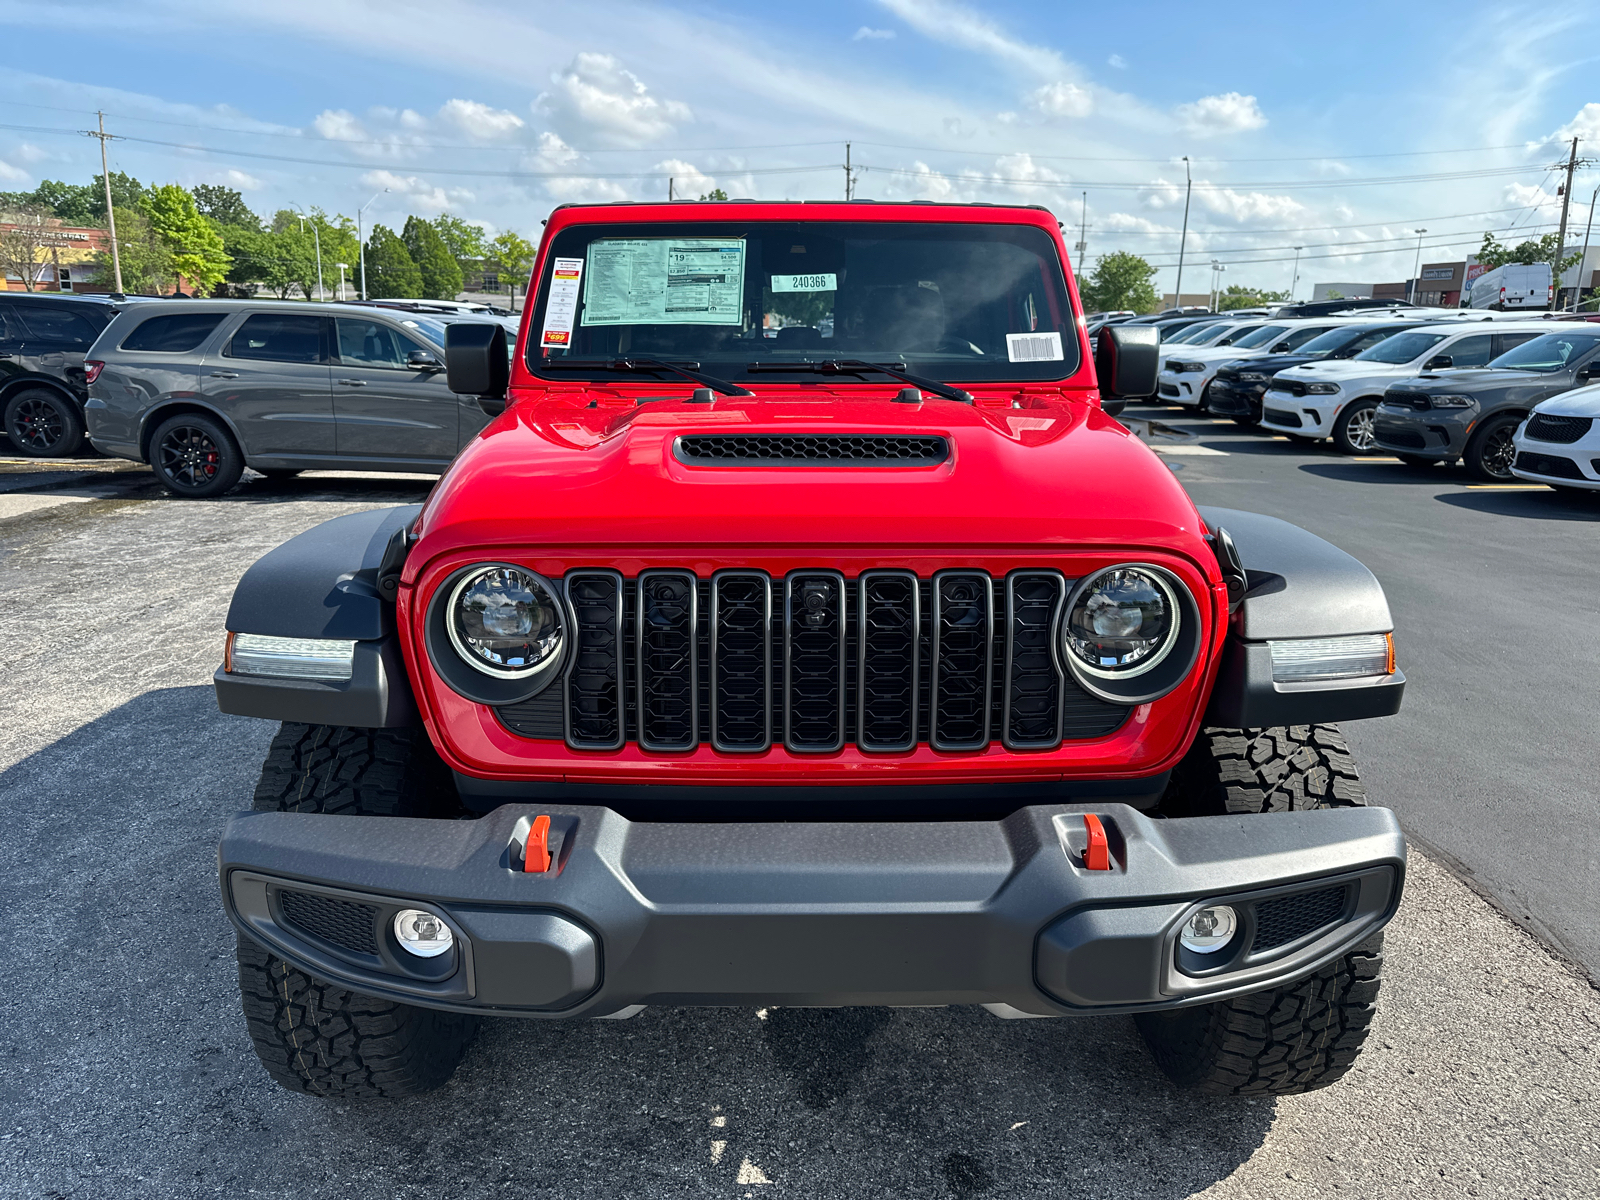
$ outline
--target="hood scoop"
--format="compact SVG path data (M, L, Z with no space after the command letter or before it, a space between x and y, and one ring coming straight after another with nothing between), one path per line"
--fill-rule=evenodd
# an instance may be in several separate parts
M938 465L950 458L949 440L942 436L809 433L785 433L781 434L726 434L682 435L674 441L674 455L688 465L716 467L817 466L840 465L871 467L889 466L922 467Z

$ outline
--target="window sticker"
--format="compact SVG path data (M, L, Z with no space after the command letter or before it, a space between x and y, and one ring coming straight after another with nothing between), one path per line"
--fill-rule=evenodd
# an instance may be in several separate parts
M818 274L772 275L771 290L774 294L781 293L811 293L837 290L837 275L832 273Z
M582 259L570 258L556 258L554 263L541 342L542 347L566 347L570 345L584 263Z
M1006 334L1008 358L1011 363L1024 362L1057 361L1064 359L1062 338L1060 332L1035 332L1023 334Z
M738 325L742 324L745 245L743 238L619 238L595 240L588 249L582 325L589 326L646 324Z

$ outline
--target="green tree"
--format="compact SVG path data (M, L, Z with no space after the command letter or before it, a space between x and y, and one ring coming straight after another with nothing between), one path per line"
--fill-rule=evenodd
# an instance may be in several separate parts
M493 262L502 280L510 284L512 289L512 306L515 307L516 290L519 286L526 289L537 253L536 247L513 231L505 230L496 236L490 247L489 259Z
M419 271L422 283L420 296L425 298L453 300L462 289L463 275L461 267L432 223L416 216L409 216L403 229L402 238Z
M464 272L488 257L488 245L483 228L448 212L443 212L431 224Z
M125 210L117 206L117 237L124 291L129 294L157 295L167 290L173 279L172 252L164 240L154 229L140 207L130 207ZM107 284L114 280L112 256L108 250L96 255L97 278Z
M257 283L270 288L281 299L287 299L291 290L297 286L308 299L313 295L316 275L314 242L309 230L302 232L296 224L279 229L252 229L241 226L221 226L220 231L233 263L227 275L228 282L238 285Z
M719 187L712 189L708 194L703 194L698 198L702 201L727 201L729 198L724 190Z
M219 185L201 184L192 189L196 207L201 214L219 225L259 230L261 226L261 220L246 204L240 191Z
M1502 243L1490 232L1486 232L1482 245L1476 255L1477 260L1489 271L1508 264L1532 265L1553 262L1558 250L1556 233L1550 233L1535 239L1528 239L1513 247L1509 247ZM1556 268L1557 276L1578 263L1580 254L1573 254L1562 259Z
M90 184L72 184L50 180L43 181L32 193L16 194L23 204L43 208L68 225L87 226L102 226L106 223L105 192L102 176L96 175ZM111 178L113 203L119 212L138 204L146 190L139 181L121 172L113 172Z
M402 239L382 225L375 225L368 239L365 251L367 294L373 298L411 298L421 296L423 287L421 272Z
M1119 251L1100 257L1091 275L1079 285L1085 308L1094 311L1132 310L1142 313L1154 311L1160 301L1152 282L1158 270L1141 256L1126 251Z
M1267 304L1285 302L1289 297L1287 291L1274 291L1259 289L1238 285L1230 285L1220 294L1219 311L1257 307Z
M198 211L193 195L179 185L169 184L150 189L139 205L155 231L167 244L171 252L173 269L188 280L194 295L208 295L227 275L231 261L218 230Z

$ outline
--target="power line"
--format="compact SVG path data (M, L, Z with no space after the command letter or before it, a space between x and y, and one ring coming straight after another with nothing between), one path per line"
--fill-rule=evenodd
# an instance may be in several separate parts
M1500 146L1353 154L1332 153L1303 156L1278 156L1239 158L1208 158L1194 155L1195 161L1225 164L1261 162L1326 161L1335 160L1410 157L1434 155L1481 153L1499 150L1527 149L1527 142ZM986 150L945 147L918 146L857 140L858 145L931 153L1005 156L1025 153L1035 161L1134 163L1173 165L1174 158L1041 155L1024 149L1004 150L994 149Z
M1248 188L1288 190L1297 189L1330 189L1410 183L1449 182L1527 174L1538 167L1524 165L1512 167L1486 168L1470 171L1380 177L1352 177L1336 180L1292 181L1245 181L1225 183L1193 183L1193 190L1223 192ZM1132 191L1147 191L1163 187L1176 191L1176 184L1141 183L1064 179L1058 180L990 175L963 176L929 170L872 166L864 168L878 173L930 180L995 184L1016 184L1032 187Z

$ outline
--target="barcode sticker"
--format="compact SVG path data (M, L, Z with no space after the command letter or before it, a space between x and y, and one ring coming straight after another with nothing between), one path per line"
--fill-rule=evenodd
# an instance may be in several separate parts
M1062 338L1060 332L1040 332L1024 334L1006 334L1009 362L1023 362L1059 361L1064 359Z

